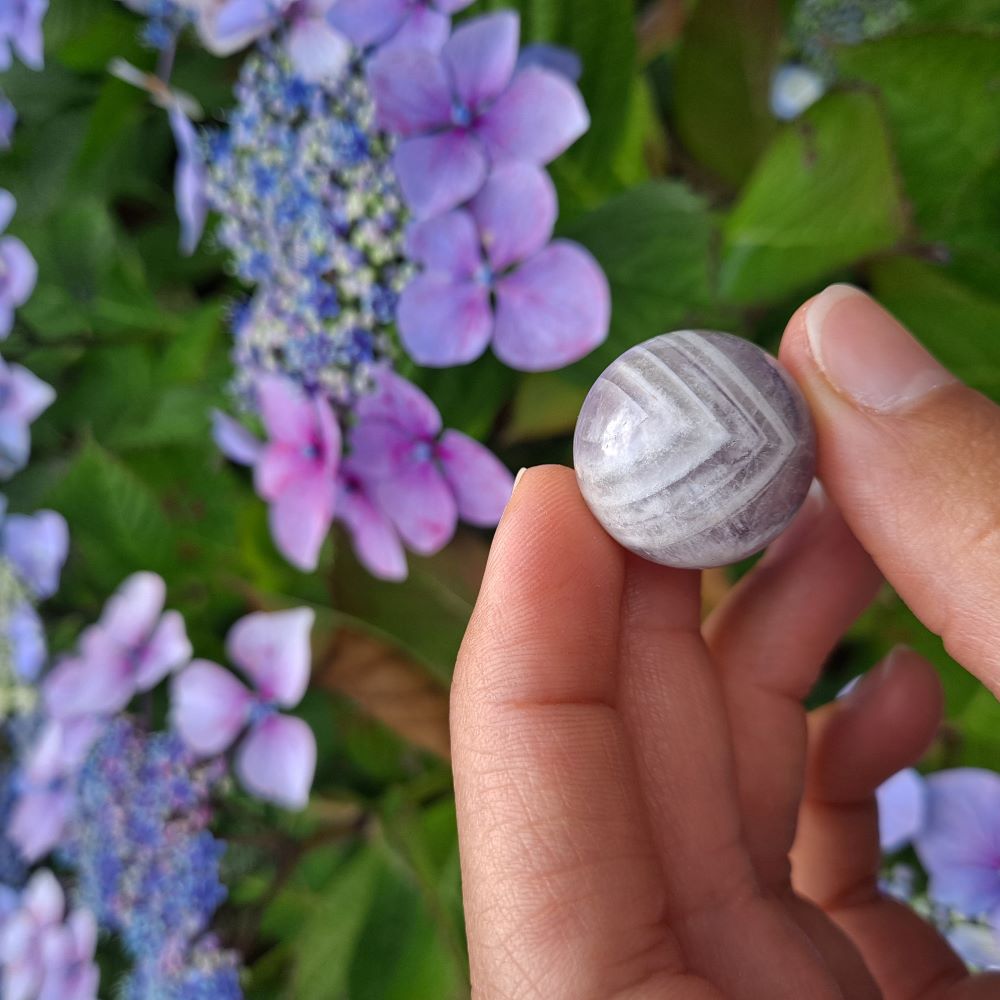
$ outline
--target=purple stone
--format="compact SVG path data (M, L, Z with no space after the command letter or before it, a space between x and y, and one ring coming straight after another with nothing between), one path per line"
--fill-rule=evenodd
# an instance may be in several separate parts
M807 405L793 380L769 354L745 339L713 331L682 331L662 335L630 349L606 369L591 389L579 414L574 441L574 460L580 488L588 506L609 534L626 548L657 563L684 568L705 568L733 563L761 550L783 531L805 499L815 472L815 435Z

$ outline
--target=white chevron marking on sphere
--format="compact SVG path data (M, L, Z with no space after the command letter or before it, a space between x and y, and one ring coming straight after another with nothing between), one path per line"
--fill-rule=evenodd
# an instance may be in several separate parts
M625 547L655 562L686 568L703 568L735 562L767 546L787 525L808 493L815 468L815 436L807 407L796 385L773 357L743 338L711 331L681 331L654 338L627 351L607 368L591 389L580 412L574 442L574 460L580 488L589 507L607 531Z

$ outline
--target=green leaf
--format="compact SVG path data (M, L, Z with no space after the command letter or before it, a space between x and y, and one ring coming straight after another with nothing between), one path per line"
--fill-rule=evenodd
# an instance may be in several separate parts
M510 419L503 431L503 441L508 442L523 442L572 433L581 406L587 391L585 387L568 379L560 372L530 374L522 379L518 392L513 401Z
M894 257L876 263L869 272L874 294L957 376L1000 402L1000 300L966 287L951 275L948 268L907 257Z
M339 534L333 573L334 606L346 624L357 624L399 646L427 665L435 676L445 681L450 679L459 647L473 609L486 557L487 546L480 536L470 531L461 531L455 540L441 552L429 558L408 554L409 572L407 580L399 584L376 579L358 564L344 534Z
M290 939L294 956L294 971L290 987L285 995L291 1000L349 1000L348 985L351 963L373 902L383 866L383 861L375 849L368 847L358 852L335 877L327 890L310 901L308 917Z
M839 93L827 97L808 112L803 121L782 131L768 149L726 223L722 282L723 294L736 303L766 302L788 294L870 254L891 247L903 233L904 226L891 155L881 116L872 98L860 93Z
M777 126L769 108L770 83L780 44L781 16L776 0L701 0L684 30L674 69L674 116L680 140L700 163L726 182L736 186L747 177Z
M907 24L930 24L972 28L993 27L1000 27L1000 0L906 0L909 11Z
M906 189L918 223L928 237L960 243L966 238L965 225L971 213L962 203L969 195L969 188L983 184L996 169L1000 147L1000 36L959 33L928 33L889 37L841 50L838 60L842 73L875 87L885 108ZM994 216L994 246L997 236ZM993 178L992 191L998 190Z
M986 687L980 687L973 695L955 720L961 739L957 764L967 767L983 767L995 770L1000 759L1000 702Z
M587 246L605 270L611 286L613 308L610 338L590 355L566 371L569 377L588 385L615 358L630 346L679 326L704 313L712 305L713 247L716 235L715 221L703 200L680 183L652 182L618 197L566 226L563 233Z
M126 466L94 442L89 442L79 453L62 479L46 497L46 504L63 513L71 527L73 579L87 587L107 594L129 573L142 569L163 571L170 558L170 532L167 520L155 493Z

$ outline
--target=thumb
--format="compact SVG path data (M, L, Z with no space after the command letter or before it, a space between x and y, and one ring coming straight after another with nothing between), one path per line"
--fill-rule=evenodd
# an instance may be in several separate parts
M817 425L820 476L853 530L898 593L925 625L943 638L949 652L1000 696L1000 408L953 377L890 315L865 294L850 286L834 285L805 304L791 320L783 338L780 355L807 396Z

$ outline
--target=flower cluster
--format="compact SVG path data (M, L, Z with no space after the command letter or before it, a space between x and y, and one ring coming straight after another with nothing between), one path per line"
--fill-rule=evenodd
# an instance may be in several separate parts
M939 771L925 778L910 768L892 777L878 791L880 832L883 849L888 855L912 845L928 877L926 897L916 891L916 873L902 862L891 867L885 890L915 905L944 932L957 952L975 967L1000 969L1000 774L970 767Z
M48 5L48 0L15 0L0 5L0 72L11 67L14 56L31 69L39 70L44 66L42 24Z
M208 206L219 216L215 237L227 249L233 272L254 291L233 313L235 394L243 414L262 423L267 443L224 414L215 415L215 437L228 458L254 467L257 490L271 506L272 534L281 553L300 569L313 570L333 521L343 523L362 562L377 576L399 580L407 574L405 549L429 555L448 543L459 518L484 527L495 526L511 487L511 475L481 446L443 427L433 404L393 371L396 335L414 362L437 367L466 364L491 348L503 362L524 371L547 370L571 363L593 349L607 335L610 307L608 284L597 263L580 245L552 239L558 210L554 185L543 169L587 129L590 120L575 81L580 69L573 55L536 47L520 52L518 16L507 12L467 21L453 31L450 19L472 0L301 0L295 3L230 0L196 4L183 1L209 51L225 54L256 43L245 60L225 127L206 130L200 141L177 99L167 100L178 149L176 192L185 249L194 249Z
M235 326L238 387L251 395L254 381L262 372L279 371L337 403L347 404L368 385L372 366L387 357L398 294L408 275L403 242L404 210L390 163L390 141L374 127L374 106L360 72L347 72L336 85L309 83L296 74L288 57L272 47L255 52L244 63L227 129L209 135L207 200L222 218L217 232L239 277L257 289L250 303L239 311Z
M118 718L109 725L91 751L79 775L73 819L59 853L77 874L79 897L102 926L118 934L135 961L137 977L148 979L154 974L184 974L194 968L188 955L205 951L201 938L226 894L219 877L219 862L225 846L205 829L211 814L208 798L224 771L220 762L200 768L175 734L148 734L126 718ZM219 954L217 963L235 970L234 959Z
M65 898L61 887L51 871L43 869L34 874L21 893L0 886L0 982L5 997L44 1000L95 1000L100 973L94 961L98 926L89 910L79 908L67 915Z
M15 237L2 235L13 217L16 207L15 198L8 192L0 188L0 339L7 338L12 327L15 309L26 302L34 288L37 273L34 259L23 243ZM0 136L4 132L0 122ZM0 118L4 113L0 107Z

